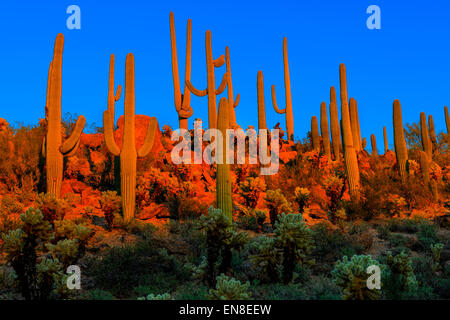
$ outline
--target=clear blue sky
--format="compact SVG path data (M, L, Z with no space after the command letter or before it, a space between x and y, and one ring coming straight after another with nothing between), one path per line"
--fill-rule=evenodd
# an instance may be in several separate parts
M379 149L382 149L382 125L388 128L389 142L392 146L392 104L394 99L401 100L404 122L418 122L421 110L433 115L437 131L443 131L445 127L443 106L450 103L450 4L445 0L423 1L366 0L276 1L170 1L170 5L154 1L93 1L78 0L64 1L18 1L4 0L0 9L1 48L0 53L0 116L12 123L35 124L44 114L48 65L51 59L55 37L60 31L65 35L62 112L83 114L89 123L102 124L102 114L106 107L109 54L116 54L116 84L124 84L124 69L125 57L128 52L134 53L136 65L136 113L157 117L160 125L178 126L177 114L174 109L169 30L169 12L174 11L176 26L180 76L184 78L184 63L186 24L188 18L192 18L192 83L202 90L206 85L204 42L206 29L212 31L213 53L216 58L223 53L226 45L230 46L234 91L241 94L241 102L236 110L238 123L245 128L250 124L257 125L256 82L258 69L264 71L267 123L271 127L278 121L284 126L284 116L275 113L271 104L270 85L276 84L279 107L284 107L282 41L285 35L288 39L288 45L296 137L304 137L310 126L310 116L319 115L321 101L329 102L329 89L332 84L339 90L339 63L345 63L347 67L349 96L353 96L358 102L362 136L369 140L371 132L377 136ZM81 30L67 30L66 25L66 7L76 3L81 9ZM381 30L369 30L366 26L366 7L376 3L381 9ZM195 112L188 125L197 117L207 122L207 98L193 97L191 103ZM117 115L123 114L123 97L116 105ZM223 67L216 74L217 86L223 73Z

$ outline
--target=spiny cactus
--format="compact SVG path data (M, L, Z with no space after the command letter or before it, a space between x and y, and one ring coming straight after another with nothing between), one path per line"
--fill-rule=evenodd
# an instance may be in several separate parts
M357 104L356 100L352 97L351 99L350 97L349 107L351 127L352 132L353 144L355 148L356 151L358 152L362 150L362 146L361 143L362 143L358 128L358 123L357 108Z
M186 80L186 85L191 92L195 95L201 97L208 95L208 113L209 129L217 128L217 108L216 95L220 95L225 89L228 83L228 73L225 73L222 79L220 86L216 90L215 83L215 68L221 67L225 62L225 57L226 56L222 55L218 58L214 60L213 58L211 40L211 31L207 30L205 38L206 54L207 83L207 88L203 90L199 90L194 87L191 83L189 79Z
M427 126L426 117L425 113L421 111L420 116L420 121L421 135L421 139L423 150L427 155L430 161L431 161L432 157L432 147L430 138Z
M447 130L447 134L450 135L450 118L448 110L448 108L446 105L444 108L445 119Z
M394 143L397 162L398 171L401 178L404 183L407 176L406 168L406 164L408 160L408 152L404 135L404 131L402 119L401 105L399 100L395 100L393 104L393 117L394 139Z
M114 93L114 88L115 62L115 58L114 54L111 54L110 59L109 73L108 90L108 98L107 102L108 110L110 113L111 117L114 122L115 116L115 102L119 100L121 95L121 90L122 88L120 84L117 86L117 90L115 96Z
M238 106L240 98L240 94L237 94L236 99L235 101L234 99L232 81L231 68L230 57L229 48L227 45L226 50L226 68L228 75L228 86L227 84L228 92L229 114L229 127L232 128L238 127L237 126L235 110L234 109Z
M353 145L353 140L350 121L349 110L348 103L346 69L344 64L340 64L340 75L341 117L342 117L341 121L344 150L344 154L345 164L351 199L356 202L359 202L360 194L360 177L357 158L355 149Z
M321 106L321 113L320 118L321 134L323 143L324 151L327 156L329 161L331 161L331 154L330 139L328 121L327 114L327 110L326 103L322 101Z
M365 149L367 145L367 141L365 137L364 137L361 142L361 151Z
M421 151L420 152L420 165L423 179L425 186L429 186L430 185L429 166L429 161L427 156L425 152Z
M291 92L290 78L289 73L288 56L287 47L287 40L286 36L283 40L283 52L284 70L285 86L286 106L284 109L280 110L276 101L275 85L272 85L272 98L273 106L276 112L280 114L286 113L286 127L288 140L294 141L294 125L292 105Z
M437 140L434 123L432 115L429 115L428 118L428 122L429 136L431 140L433 148L436 149L437 147Z
M374 134L371 134L371 140L372 154L373 156L377 156L378 155L377 150L376 138Z
M120 150L114 139L114 121L108 109L103 114L104 133L106 144L109 152L116 156L120 156L120 165L122 208L125 223L130 222L134 218L136 179L136 164L137 156L144 157L151 151L153 145L158 124L156 118L152 117L149 123L144 143L140 149L136 151L135 138L135 64L133 54L129 53L126 58L125 82L124 125L122 147Z
M313 116L311 119L311 131L312 145L314 150L320 151L320 139L318 123L316 116Z
M265 108L264 87L263 72L260 70L257 75L257 93L258 115L258 129L267 129L266 121Z
M179 79L177 52L175 28L175 25L173 12L170 12L170 30L171 42L172 64L172 68L174 88L175 107L178 114L179 122L179 128L187 130L188 128L188 118L192 116L193 110L190 104L190 92L187 86L185 84L184 95L181 95ZM191 20L188 18L187 27L186 58L185 77L185 82L190 80L191 74Z
M79 116L76 122L75 127L71 135L62 143L61 107L62 85L62 64L64 41L64 37L61 33L57 35L54 48L53 60L50 64L47 87L46 117L47 123L47 131L42 150L46 161L47 189L47 193L53 193L56 198L60 198L61 187L63 176L63 156L70 157L77 151L80 141L80 137L86 121L83 115Z
M222 98L219 103L219 108L218 129L222 134L223 139L218 139L217 148L218 151L217 178L216 182L217 186L217 206L226 215L231 222L232 220L232 195L231 186L230 165L226 163L227 155L226 136L227 138L227 129L229 129L229 105L226 98Z
M221 274L216 280L217 281L215 289L210 289L208 296L208 299L213 300L248 300L251 298L251 294L249 291L250 284L248 281L243 284L238 280L231 277L226 276L225 274Z
M389 149L388 146L387 131L385 125L383 128L384 145L384 153L387 153Z
M340 152L342 148L341 139L341 135L339 121L337 105L335 88L332 86L330 89L330 106L329 104L330 112L330 124L332 140L333 151L336 161L339 161L340 157Z

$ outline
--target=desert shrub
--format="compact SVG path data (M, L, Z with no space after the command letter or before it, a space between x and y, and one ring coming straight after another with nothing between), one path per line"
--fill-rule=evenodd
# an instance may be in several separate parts
M208 208L207 204L201 202L194 198L182 194L180 195L171 197L167 202L166 205L169 211L171 219L182 219L182 220L186 219L197 218L207 213Z
M372 259L371 255L355 255L350 259L345 255L342 260L337 261L334 269L332 272L333 279L336 285L342 288L343 292L343 298L347 300L375 300L379 298L381 291L377 289L371 290L367 287L367 279L371 275L367 273L367 268L372 265L376 265L382 270L386 267L380 264L377 260Z
M387 226L390 231L394 232L415 233L419 231L419 228L422 222L421 220L415 219L398 219L392 218L394 219L388 219L387 222Z
M176 293L174 293L175 299L178 300L207 300L208 290L207 286L198 284L196 283L187 283L177 288Z
M265 223L266 217L266 213L265 211L257 210L242 208L242 210L238 216L237 221L238 226L246 230L249 230L257 232L262 231Z
M285 213L291 213L292 211L291 206L282 193L280 189L274 190L268 190L264 199L269 209L269 213L270 219L272 226L275 226L275 224L278 220L280 214Z
M61 199L57 199L54 194L50 193L42 193L38 195L36 200L35 207L42 213L44 220L49 221L52 226L53 226L56 220L62 220L69 209L69 207L66 201Z
M415 276L411 258L403 251L401 253L394 255L390 252L387 253L386 260L386 264L388 267L386 275L383 284L384 290L388 299L394 299L396 300L404 298L417 290L418 284Z
M110 231L113 227L114 223L114 217L120 214L121 210L121 197L117 195L117 191L106 191L102 192L99 201L102 212L103 211L107 225Z
M378 233L378 236L380 239L387 240L390 238L390 231L388 227L384 225L379 225L381 226L377 226L376 229Z
M1 200L0 210L6 214L10 215L13 214L20 214L24 212L24 207L22 203L18 201L15 197L8 195L4 195Z
M306 206L308 206L310 201L310 190L306 188L297 187L295 190L295 202L297 203L299 210L300 213L303 213Z
M170 199L177 196L180 190L180 186L176 177L174 177L168 172L161 171L160 169L151 167L149 171L138 177L136 189L136 199L138 208L146 207L152 202L159 204L165 203Z
M240 281L222 274L216 278L216 289L210 289L208 296L208 299L213 300L249 300L251 297L251 293L248 291L250 286L249 282L242 284Z
M371 227L368 223L360 222L358 223L352 223L348 229L348 233L350 236L353 242L357 245L362 246L363 250L364 251L365 251L369 250L372 246L374 239L374 234L372 231Z
M239 183L239 194L244 198L245 202L245 206L252 208L255 208L258 202L261 192L265 192L266 186L264 179L260 177L249 177L243 181Z
M431 245L432 245L439 242L440 240L436 232L436 228L433 224L429 223L422 223L419 228L419 231L417 235L419 243L420 244L423 251L425 251L429 249Z
M13 198L9 196L4 196L1 203L0 210L0 234L9 232L9 231L17 229L20 225L20 221L15 214L22 213L24 209L22 205L17 201Z
M325 179L324 184L325 191L328 198L328 207L329 215L332 221L335 221L337 211L342 205L342 198L344 194L346 188L345 179L342 177L335 175L330 175Z
M275 224L276 246L282 249L283 253L282 265L283 267L283 280L285 284L289 283L292 280L295 267L297 263L305 263L307 255L310 253L313 247L313 241L310 229L305 224L301 215L299 214L283 214L280 215L279 220Z
M286 285L279 283L274 283L272 284L268 284L260 285L252 287L252 295L255 299L260 300L304 300L308 299L308 296L304 289L301 285L292 283Z

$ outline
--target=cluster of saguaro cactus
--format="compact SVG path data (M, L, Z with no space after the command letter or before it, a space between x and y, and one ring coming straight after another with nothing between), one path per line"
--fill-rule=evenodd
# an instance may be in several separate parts
M134 218L135 200L136 176L136 164L137 156L144 157L151 151L153 145L158 124L156 118L152 117L149 123L146 136L142 147L136 151L135 138L135 68L134 57L130 52L126 58L125 83L124 120L124 126L122 148L117 145L114 136L114 119L108 109L103 114L104 133L106 144L109 152L116 156L120 156L120 167L121 185L122 207L123 214L125 222L129 222Z
M408 153L405 139L404 134L404 129L402 119L401 105L399 100L395 100L393 104L393 119L394 139L394 143L397 162L397 167L401 178L404 183L407 177L406 166L408 159Z
M263 72L260 70L257 75L257 95L258 117L258 128L259 130L263 129L267 129L265 110L265 106L264 87Z
M217 206L231 221L232 217L232 195L231 184L230 165L226 163L227 147L226 140L227 134L226 130L230 128L230 121L229 123L230 114L228 109L230 106L226 98L222 98L219 103L218 122L218 129L222 134L223 139L218 139L217 148L218 152L217 157L218 164L217 165L216 190L217 194Z
M318 121L316 115L311 118L311 133L312 145L314 150L320 151L320 139Z
M285 87L286 107L283 109L279 109L276 100L275 85L272 85L272 98L273 106L276 112L280 114L285 114L286 120L286 127L288 140L294 141L294 125L292 105L291 90L289 70L288 60L287 43L287 38L283 38L283 51L284 71Z
M321 106L320 121L321 133L324 151L329 160L331 160L331 149L330 144L329 127L327 114L327 110L326 103L322 101Z
M384 146L384 153L387 153L389 149L388 146L387 131L385 126L383 126L383 130Z
M180 88L178 67L177 50L176 42L175 25L173 12L170 12L170 29L171 41L172 63L172 67L174 90L175 107L178 114L179 122L179 128L188 130L188 119L193 115L193 110L190 104L190 92L187 86L185 84L184 93L182 96ZM190 81L191 71L191 20L189 19L187 23L187 32L186 53L185 82Z
M372 154L373 156L377 156L378 154L377 149L376 138L374 134L371 134L371 140Z
M225 73L222 79L220 86L216 90L215 83L215 68L221 67L225 62L225 57L226 56L222 55L218 58L214 60L213 58L211 40L211 31L207 30L205 38L206 54L207 83L207 88L204 90L199 90L194 87L189 79L186 80L186 85L189 90L195 95L201 97L208 95L208 114L209 128L212 129L217 127L217 107L216 96L221 94L225 89L228 83L229 75L228 77L228 72Z
M56 38L54 49L53 59L50 64L47 87L46 116L47 126L47 130L42 149L46 162L46 169L47 193L53 193L57 199L60 195L63 175L63 156L72 156L78 148L80 141L80 137L86 121L83 116L79 116L76 122L75 127L71 135L62 143L61 107L62 85L62 64L64 41L64 35L58 34Z
M340 81L341 113L341 126L344 149L344 158L351 199L356 202L359 202L360 194L360 177L357 158L355 149L353 145L353 141L348 104L347 86L346 69L344 64L340 64Z
M342 148L340 126L339 122L337 105L336 92L333 86L330 89L330 124L332 140L332 144L334 156L336 161L339 161L340 157L340 152Z
M427 155L430 161L431 161L432 157L432 146L427 125L426 116L424 112L420 112L420 123L421 135L421 139L423 150Z

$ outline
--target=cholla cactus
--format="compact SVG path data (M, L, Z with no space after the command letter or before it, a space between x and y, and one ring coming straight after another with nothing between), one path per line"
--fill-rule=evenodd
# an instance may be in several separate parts
M320 139L318 123L316 116L313 116L311 119L311 134L313 150L320 151Z
M51 225L54 225L56 220L62 220L69 209L69 206L65 200L61 199L57 199L53 193L48 193L46 194L42 193L37 196L35 207L43 214L44 220L49 221Z
M387 286L388 298L397 300L402 298L402 294L414 289L417 288L418 284L416 277L415 277L411 259L403 250L400 254L394 255L393 256L391 252L387 252L386 263L388 267Z
M399 100L395 100L393 104L393 119L394 137L394 141L397 164L398 171L403 183L406 181L407 174L406 170L406 166L408 159L408 152L404 135L404 130L403 126L402 117L401 106Z
M268 190L264 199L269 210L269 214L272 226L275 226L276 221L277 221L280 214L285 213L291 213L292 211L291 205L289 203L282 193L280 189L274 190Z
M322 101L321 105L320 122L321 133L324 150L325 153L328 158L329 161L331 161L331 153L330 138L328 121L327 114L327 110L326 103Z
M266 189L266 185L263 178L259 177L253 178L255 177L247 177L245 180L239 183L239 194L243 197L245 201L245 205L251 208L255 208L258 202L261 192L264 192Z
M374 265L379 267L383 270L385 266L380 264L377 260L372 259L371 255L353 255L350 260L345 255L342 260L338 260L332 273L334 283L343 289L343 298L347 300L375 300L379 298L380 294L380 290L375 289L373 290L369 289L367 285L367 279L371 275L367 273L367 267Z
M244 284L237 280L231 277L226 276L225 274L221 274L221 275L217 277L217 281L216 288L209 291L208 299L213 300L248 300L251 298L251 294L252 293L248 292L250 285L248 281Z
M304 212L304 208L309 204L310 197L310 193L311 193L309 189L300 187L297 187L295 190L295 200L297 203L299 207L299 212L302 213Z
M72 134L62 143L61 108L62 84L62 61L64 42L64 36L60 33L56 38L54 49L53 59L50 65L49 70L47 88L47 98L45 110L47 125L47 131L42 148L42 154L45 158L46 162L47 186L47 193L53 193L57 199L60 197L61 187L63 176L63 157L70 157L77 151L80 141L80 137L86 121L84 116L79 116Z
M276 247L276 239L272 237L265 236L261 236L256 238L249 246L250 253L249 258L255 268L259 269L261 271L259 273L264 282L274 282L278 281L280 276L279 272L280 252Z

